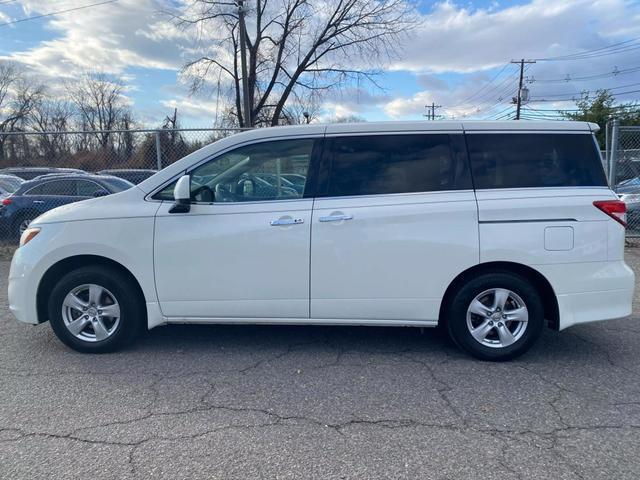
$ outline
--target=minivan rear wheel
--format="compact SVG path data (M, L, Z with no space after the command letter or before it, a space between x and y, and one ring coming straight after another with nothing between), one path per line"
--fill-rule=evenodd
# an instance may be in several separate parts
M68 346L77 351L88 353L102 353L117 350L131 342L142 330L144 318L144 303L137 293L138 289L129 278L117 269L106 266L97 265L83 267L72 271L63 276L53 289L49 299L48 310L50 323L57 337Z
M544 309L539 293L531 283L521 276L506 272L483 274L474 278L459 288L454 295L448 311L447 325L449 334L456 344L471 355L482 360L503 361L515 358L528 351L540 336L544 323Z

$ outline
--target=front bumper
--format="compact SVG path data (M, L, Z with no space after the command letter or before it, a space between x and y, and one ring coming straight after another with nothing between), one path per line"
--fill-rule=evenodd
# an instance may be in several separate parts
M8 289L8 293L9 309L18 321L31 324L39 324L36 305L36 300L37 284L33 285L32 264L26 260L24 253L22 248L18 248L14 254L11 264L9 276Z

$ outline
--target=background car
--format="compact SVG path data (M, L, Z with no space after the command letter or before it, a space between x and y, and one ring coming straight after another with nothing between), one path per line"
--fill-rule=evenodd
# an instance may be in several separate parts
M88 173L82 170L71 168L43 167L10 167L8 168L0 169L0 174L5 174L17 176L25 180L31 180L38 176L51 173Z
M108 169L96 172L97 174L102 175L109 175L121 178L126 180L134 184L138 184L145 180L156 173L157 173L157 170L147 169Z
M11 195L3 199L0 205L0 223L4 227L1 231L7 231L17 238L26 229L31 221L40 215L56 207L94 197L104 196L131 188L133 184L123 179L111 176L82 174L84 175L72 174L64 176L59 175L26 181Z
M621 200L625 202L627 209L627 230L635 232L640 230L640 177L635 177L623 181L614 187L614 190L618 195Z
M25 180L13 175L0 175L0 197L4 197L8 196L16 191Z

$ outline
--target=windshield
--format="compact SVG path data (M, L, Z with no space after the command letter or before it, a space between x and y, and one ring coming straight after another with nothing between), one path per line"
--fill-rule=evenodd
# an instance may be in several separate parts
M7 193L14 193L20 186L23 182L23 180L17 178L0 178L0 190Z

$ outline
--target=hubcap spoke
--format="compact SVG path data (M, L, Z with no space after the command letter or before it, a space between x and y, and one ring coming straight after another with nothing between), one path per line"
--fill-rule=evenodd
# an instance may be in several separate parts
M494 299L493 310L499 309L503 311L510 294L509 290L498 288L494 290Z
M509 346L509 345L513 344L516 340L514 336L511 332L504 323L502 326L497 328L497 332L501 343L503 347Z
M99 305L103 290L101 286L95 285L91 285L89 289L89 303L93 305Z
M93 323L93 327L95 332L96 340L99 341L106 339L109 335L109 334L105 326L100 318L97 318Z
M75 294L71 293L66 296L63 305L80 312L83 312L83 308L86 308L88 305Z
M488 334L494 327L493 322L487 319L483 323L473 330L471 332L472 336L478 341L481 342L485 339Z
M104 317L108 317L112 318L119 317L120 315L120 309L118 304L112 304L114 305L109 305L99 306L99 310L100 309L102 313L100 314Z
M527 322L528 320L528 312L525 307L521 307L516 309L505 312L506 321Z
M486 306L477 299L475 299L471 304L469 308L470 311L475 314L478 315L485 317L489 316L492 312L490 308Z
M89 319L84 316L82 316L68 324L67 327L72 334L77 335L81 333L89 322Z

